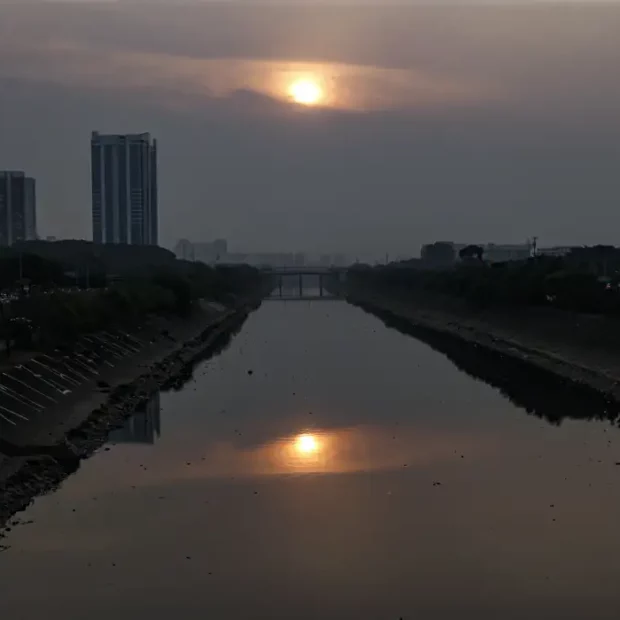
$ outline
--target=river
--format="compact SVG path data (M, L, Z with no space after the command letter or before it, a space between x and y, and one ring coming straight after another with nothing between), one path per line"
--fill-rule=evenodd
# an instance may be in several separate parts
M458 368L446 355L341 301L290 302L265 301L222 354L195 367L192 378L180 390L163 393L111 437L107 447L88 460L52 494L37 499L0 541L6 548L0 555L0 618L30 620L46 617L77 619L281 620L463 620L599 620L617 618L620 607L620 465L619 430L608 421L594 420L600 403L564 398L562 389L545 390L525 371L509 400L500 390ZM543 415L527 395L538 394L545 393ZM524 394L529 414L515 392Z

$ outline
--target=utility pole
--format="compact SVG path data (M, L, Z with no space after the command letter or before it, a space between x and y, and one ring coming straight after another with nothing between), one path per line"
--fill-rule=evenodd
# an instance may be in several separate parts
M24 288L23 271L23 253L21 249L18 252L18 280L19 292L20 296L24 296L25 292Z

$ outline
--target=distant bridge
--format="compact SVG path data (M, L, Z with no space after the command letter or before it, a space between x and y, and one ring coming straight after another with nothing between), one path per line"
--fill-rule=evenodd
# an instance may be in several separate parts
M277 276L282 276L315 275L320 276L334 274L339 275L344 274L348 271L348 267L313 266L288 266L286 267L266 267L261 270L263 273L270 274Z
M263 273L272 277L274 281L274 290L279 290L279 295L272 295L267 299L288 300L303 300L338 299L340 296L339 292L340 288L339 284L343 282L348 268L340 267L316 266L299 266L295 267L275 267L262 269ZM319 294L304 292L304 277L318 277L318 284ZM296 295L284 295L284 278L297 278Z

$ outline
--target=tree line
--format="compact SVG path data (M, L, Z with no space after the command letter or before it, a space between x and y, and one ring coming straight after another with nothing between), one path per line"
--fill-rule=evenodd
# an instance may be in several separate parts
M30 246L7 249L0 255L0 285L5 293L0 308L0 336L6 350L16 347L46 347L70 343L85 333L118 327L130 328L143 322L150 315L187 316L193 312L198 300L205 299L231 305L240 297L259 295L264 285L260 271L246 265L214 268L202 263L177 260L172 253L160 248L133 246L111 246L95 247L87 242L34 242ZM75 277L75 272L85 267L81 260L96 267L96 271L88 274L88 282Z
M607 314L620 314L620 249L610 246L600 246L575 248L564 257L536 256L526 260L489 263L483 261L477 246L471 246L459 262L441 269L428 267L423 260L407 261L374 267L359 265L350 270L348 280L353 284L398 291L426 291L459 297L481 307L500 306L549 306L574 311Z

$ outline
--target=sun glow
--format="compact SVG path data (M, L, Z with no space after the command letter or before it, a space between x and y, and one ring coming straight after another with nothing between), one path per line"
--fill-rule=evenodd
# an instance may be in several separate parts
M297 437L295 443L295 447L297 452L301 454L308 455L318 452L319 448L319 444L315 436L310 434L302 434Z
M309 106L315 105L321 102L324 98L324 93L320 85L315 81L308 79L301 79L292 83L289 88L289 93L293 101L299 104Z

